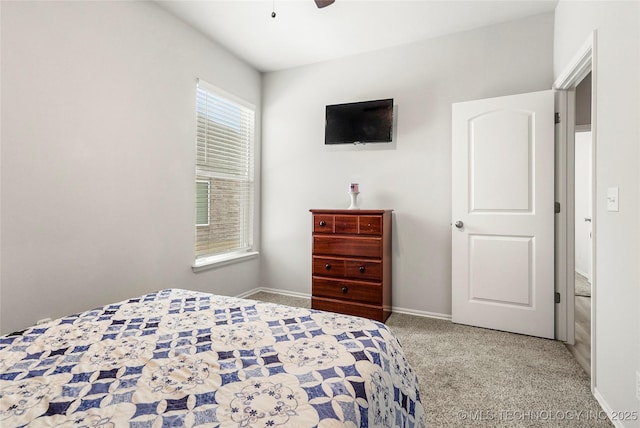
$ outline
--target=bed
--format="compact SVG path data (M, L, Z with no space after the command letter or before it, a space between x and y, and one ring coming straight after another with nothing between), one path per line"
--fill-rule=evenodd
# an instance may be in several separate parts
M167 289L60 319L25 330L22 334L0 337L0 426L123 427L183 427L196 426L219 427L421 427L425 425L424 410L419 396L417 379L399 343L385 325L371 320L332 313L177 289Z

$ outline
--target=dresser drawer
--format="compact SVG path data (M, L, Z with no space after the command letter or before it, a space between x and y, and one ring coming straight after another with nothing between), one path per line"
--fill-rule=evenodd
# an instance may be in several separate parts
M348 256L361 257L382 258L382 241L380 238L366 237L351 237L329 236L313 236L313 253L321 255L329 255Z
M313 233L341 234L354 235L358 234L365 235L373 235L380 236L382 233L382 217L374 215L341 215L315 214L313 217Z
M384 322L390 313L390 309L386 310L379 306L371 305L326 298L322 298L313 296L311 304L312 309L327 311L372 319L377 321Z
M344 276L349 278L367 280L378 281L382 281L382 263L379 261L346 260L345 260L344 263Z
M351 281L313 277L312 282L312 295L315 296L339 299L343 299L374 304L379 304L382 298L381 284L377 283L360 283L355 281Z
M334 221L335 226L334 230L336 234L358 234L358 216L350 215L336 215Z
M359 234L368 235L381 235L382 231L382 216L358 216L358 224L359 222L358 231Z
M315 276L328 276L341 278L345 276L345 264L343 259L337 259L317 257L313 257L312 270L312 274Z
M332 215L317 214L313 216L313 233L333 233L334 229L334 216Z
M378 281L382 281L382 265L381 261L356 260L313 256L312 261L312 272L313 276L324 276L338 278L347 278L359 280Z

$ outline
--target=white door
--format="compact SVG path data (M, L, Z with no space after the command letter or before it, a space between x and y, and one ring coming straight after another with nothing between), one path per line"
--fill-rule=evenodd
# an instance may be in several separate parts
M554 96L552 90L540 92L458 103L452 107L452 321L464 324L548 338L554 338Z

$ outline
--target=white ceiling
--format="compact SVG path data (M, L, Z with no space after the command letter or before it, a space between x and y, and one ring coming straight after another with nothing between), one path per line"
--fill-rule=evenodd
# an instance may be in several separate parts
M476 0L464 1L406 0L337 0L331 5L322 9L317 9L313 0L222 0L202 1L180 0L157 0L160 6L202 32L259 70L266 72L285 69L375 50L543 13L553 11L558 0L508 0L494 1ZM277 13L275 18L270 17L273 10Z

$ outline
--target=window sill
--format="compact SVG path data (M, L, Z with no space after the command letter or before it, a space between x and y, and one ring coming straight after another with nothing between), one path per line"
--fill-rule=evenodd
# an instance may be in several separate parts
M193 273L195 273L228 265L251 259L256 259L260 253L256 251L247 251L249 252L236 253L213 256L196 260L192 266Z

